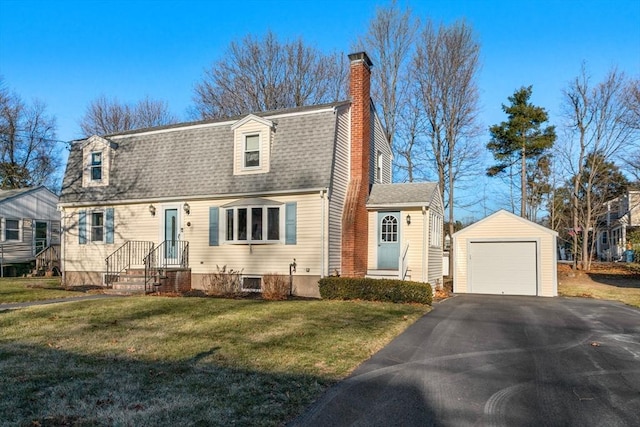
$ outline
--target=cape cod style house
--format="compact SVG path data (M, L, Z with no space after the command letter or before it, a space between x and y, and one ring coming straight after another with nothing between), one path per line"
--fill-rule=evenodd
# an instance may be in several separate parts
M43 186L31 188L0 190L0 269L2 275L14 276L22 270L27 271L35 267L37 273L44 274L59 270L58 257L60 246L60 214L57 210L58 196Z
M245 290L260 290L262 276L270 272L290 276L294 295L318 297L318 278L331 275L405 278L435 284L442 280L442 201L436 183L391 184L392 152L369 95L371 63L365 52L351 54L350 101L252 114L237 117L139 130L104 136L95 136L72 143L60 201L63 218L63 273L65 284L103 284L115 287L127 273L144 267L146 280L171 282L177 287L201 288L208 275L223 266L242 272L242 283Z

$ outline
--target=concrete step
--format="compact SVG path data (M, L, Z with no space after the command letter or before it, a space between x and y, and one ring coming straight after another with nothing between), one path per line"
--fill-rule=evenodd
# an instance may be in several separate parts
M366 277L375 278L398 278L399 272L398 270L377 269L375 270L368 270L366 276Z
M129 296L134 295L145 295L145 294L144 290L128 290L109 289L105 289L103 292L104 294L111 295Z

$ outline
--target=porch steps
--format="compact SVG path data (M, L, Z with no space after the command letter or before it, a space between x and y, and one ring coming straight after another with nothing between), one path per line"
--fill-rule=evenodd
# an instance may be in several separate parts
M111 288L104 291L106 294L125 295L134 295L145 294L145 273L144 269L133 268L120 275L119 280L111 284ZM157 278L152 281L157 283Z
M367 273L365 277L369 278L378 279L399 279L399 270L388 270L376 269L374 270L367 270ZM411 277L410 270L407 274L406 280L410 280Z

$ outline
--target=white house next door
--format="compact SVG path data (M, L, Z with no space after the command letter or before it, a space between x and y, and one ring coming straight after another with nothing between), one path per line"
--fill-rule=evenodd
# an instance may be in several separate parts
M378 212L378 269L398 270L399 266L400 244L399 238L400 212Z

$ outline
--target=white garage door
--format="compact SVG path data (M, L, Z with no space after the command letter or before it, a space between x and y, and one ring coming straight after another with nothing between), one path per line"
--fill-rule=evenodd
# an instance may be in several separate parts
M514 295L537 295L537 253L535 241L526 241L522 242L470 242L469 276L470 286L469 291L473 293Z

